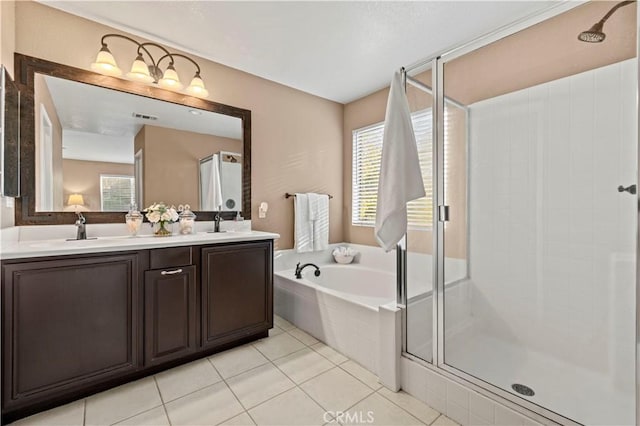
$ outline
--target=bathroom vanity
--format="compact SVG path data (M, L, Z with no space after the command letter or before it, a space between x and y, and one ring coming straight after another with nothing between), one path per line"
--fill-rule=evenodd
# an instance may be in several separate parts
M169 205L189 204L197 217L196 228L213 229L212 220L222 217L228 224L237 215L251 218L251 111L136 82L108 76L15 53L16 81L20 90L20 197L15 199L16 240L0 238L2 293L2 421L7 422L267 335L273 323L272 283L273 241L279 235L261 232L200 233L162 238L150 236L125 237L124 215L134 199L140 209L162 200ZM214 153L225 153L219 160L222 199L214 211L204 200L212 188L199 166ZM66 241L76 233L72 226L80 208L86 220L90 240ZM85 154L74 151L73 131L81 131ZM126 135L126 142L116 147L105 135ZM44 167L36 158L50 153L52 167ZM225 175L226 161L233 165L234 173ZM79 129L74 123L86 123Z
M2 395L2 413L4 422L66 402L248 341L267 336L273 324L272 292L273 239L279 235L254 231L245 233L200 234L165 238L151 237L109 237L83 241L23 241L4 247L2 255Z

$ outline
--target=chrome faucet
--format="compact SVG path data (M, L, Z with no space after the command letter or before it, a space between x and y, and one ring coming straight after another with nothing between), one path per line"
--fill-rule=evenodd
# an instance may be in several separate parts
M78 217L76 221L75 220L75 225L78 229L77 230L77 235L76 239L79 240L85 240L87 239L86 230L86 220L82 214L81 212L76 213Z
M220 211L218 211L215 216L214 219L214 232L220 232L220 223L222 219L221 218Z
M311 266L315 268L314 275L317 276L315 277L320 276L320 271L319 267L314 264L310 263L307 263L301 266L299 262L296 266L295 275L297 279L301 279L302 277L302 270L308 266Z

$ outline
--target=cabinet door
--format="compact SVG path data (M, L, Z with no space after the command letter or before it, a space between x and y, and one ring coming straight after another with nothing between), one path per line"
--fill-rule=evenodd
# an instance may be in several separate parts
M138 295L139 257L136 253L108 255L19 263L3 264L3 395L5 408L63 395L67 392L134 371L138 366Z
M228 342L241 337L267 330L272 326L272 241L265 241L230 245L206 247L202 249L202 332L203 346L211 347Z
M145 366L154 365L195 352L197 348L196 335L196 326L197 316L195 266L183 267L145 272Z

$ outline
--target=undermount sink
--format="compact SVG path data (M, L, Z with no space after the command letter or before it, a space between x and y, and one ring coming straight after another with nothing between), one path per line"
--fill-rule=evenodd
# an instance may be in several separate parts
M28 243L28 246L32 248L45 248L60 247L64 245L70 245L68 246L77 245L86 245L99 240L96 236L92 238L87 238L86 240L66 239L53 240L41 241L35 241L31 243Z

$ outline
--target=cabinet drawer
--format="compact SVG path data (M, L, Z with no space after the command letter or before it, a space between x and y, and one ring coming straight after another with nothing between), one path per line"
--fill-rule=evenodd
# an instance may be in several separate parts
M150 252L150 269L157 269L168 268L180 266L192 265L192 247L170 247L172 248L152 249Z

